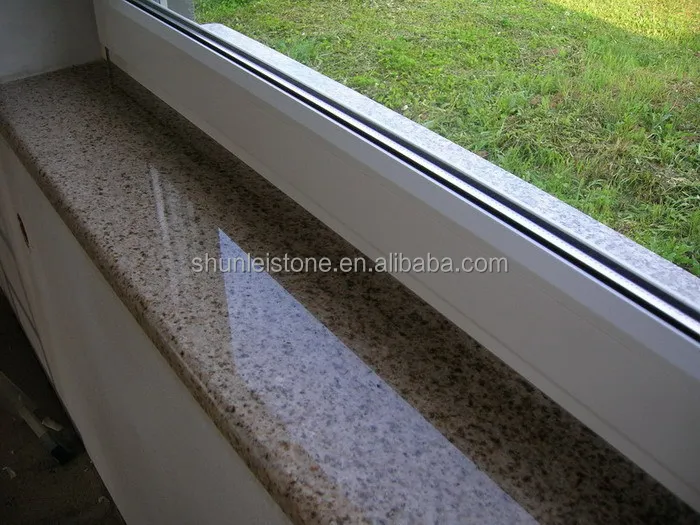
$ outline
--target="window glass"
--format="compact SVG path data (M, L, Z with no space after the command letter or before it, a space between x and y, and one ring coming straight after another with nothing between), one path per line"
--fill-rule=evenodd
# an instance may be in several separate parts
M202 24L220 23L260 41L416 121L568 203L700 277L700 3L696 0L351 0L164 0L160 3Z

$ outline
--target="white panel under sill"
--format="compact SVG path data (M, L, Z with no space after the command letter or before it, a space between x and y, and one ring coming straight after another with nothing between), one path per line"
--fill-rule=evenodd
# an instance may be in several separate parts
M38 304L33 304L31 283L27 283L28 267L20 269L19 265L24 261L27 251L19 226L15 205L17 197L14 193L14 178L18 169L23 169L16 160L11 150L4 141L0 139L0 266L4 275L2 286L27 337L46 374L51 377L47 360L41 342L37 325L37 316Z
M693 506L700 509L700 413L700 353L691 341L661 326L654 318L577 270L458 197L333 124L306 108L307 116L290 118L305 111L287 100L284 111L267 103L282 95L263 96L270 87L249 78L234 83L230 63L207 55L188 39L168 28L160 37L158 28L141 26L117 10L106 17L104 37L118 65L372 258L394 251L413 256L491 257L509 256L510 274L401 274L396 277L465 330L530 381ZM329 140L345 133L343 148ZM568 283L569 289L558 288L553 282ZM571 294L578 289L586 290L577 298ZM304 119L317 129L299 124ZM615 322L625 321L624 330Z

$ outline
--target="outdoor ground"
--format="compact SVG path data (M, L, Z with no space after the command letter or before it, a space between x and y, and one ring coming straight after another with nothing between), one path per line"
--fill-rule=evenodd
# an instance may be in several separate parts
M392 108L569 203L700 277L700 0L374 0L195 0L197 22L220 22L258 40Z

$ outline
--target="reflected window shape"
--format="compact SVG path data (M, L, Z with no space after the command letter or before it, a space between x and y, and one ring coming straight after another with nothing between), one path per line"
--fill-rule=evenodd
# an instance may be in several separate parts
M423 517L420 521L440 523L476 522L481 523L537 523L528 513L481 471L289 293L266 272L221 272L225 285L232 344L232 357L237 371L257 397L284 425L291 438L317 461L325 473L338 483L351 501L366 501L368 494L385 494L385 501L404 501L403 515L393 517L399 522ZM248 255L220 229L219 234L222 260L244 260ZM424 515L427 509L441 515Z

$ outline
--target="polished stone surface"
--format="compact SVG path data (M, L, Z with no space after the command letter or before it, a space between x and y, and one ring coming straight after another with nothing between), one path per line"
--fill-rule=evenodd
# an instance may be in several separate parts
M203 137L157 101L127 81L109 82L105 67L97 63L0 86L0 129L93 261L189 389L283 509L296 523L700 523L696 514L468 337L386 274L196 272L195 257L283 256L332 258L360 255L350 246L240 162Z

